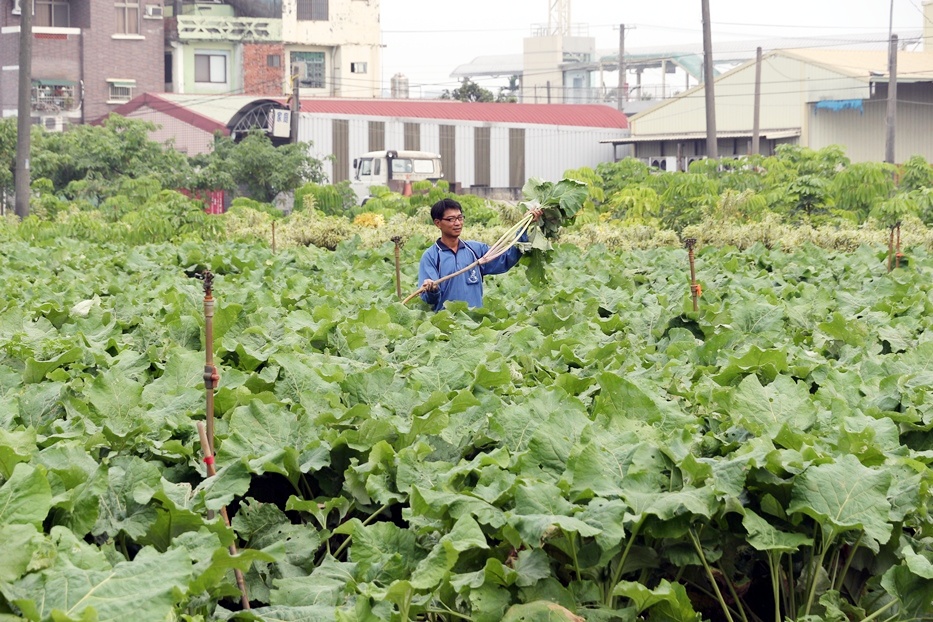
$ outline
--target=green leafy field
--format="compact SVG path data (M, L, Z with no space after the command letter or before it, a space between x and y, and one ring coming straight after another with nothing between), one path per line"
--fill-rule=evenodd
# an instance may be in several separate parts
M680 249L622 252L564 246L554 251L546 288L533 287L519 268L487 281L487 307L472 311L457 303L437 315L396 301L392 244L371 251L346 241L332 251L294 246L278 253L247 244L95 245L62 238L31 244L10 238L0 250L0 620L476 620L906 620L933 619L933 559L930 505L933 409L932 258L922 249L907 249L907 267L886 273L884 247L837 254L808 246L794 251L699 248L700 312L692 312L686 251ZM214 357L221 374L216 394L218 475L207 479L194 424L204 418L203 284L191 276L207 266L215 273ZM403 294L414 288L418 256L428 240L415 237L403 248ZM233 568L244 571L253 610L241 612ZM215 513L227 506L232 529Z

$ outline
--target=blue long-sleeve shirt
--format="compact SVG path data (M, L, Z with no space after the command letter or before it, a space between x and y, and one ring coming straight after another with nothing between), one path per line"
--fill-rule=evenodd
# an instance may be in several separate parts
M515 245L504 254L489 262L439 284L439 290L434 292L423 292L420 297L436 311L442 310L447 300L458 300L467 302L469 307L481 307L483 303L483 276L504 273L518 263L521 253ZM481 242L459 239L457 253L438 240L424 252L419 265L419 284L429 278L436 281L473 263L488 251L489 246ZM527 235L523 234L519 241L527 241Z

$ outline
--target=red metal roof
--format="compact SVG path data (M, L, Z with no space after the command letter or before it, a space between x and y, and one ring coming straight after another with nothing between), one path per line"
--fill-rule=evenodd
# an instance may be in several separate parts
M301 111L305 113L320 113L327 114L451 120L522 124L540 124L621 129L629 128L626 114L610 106L598 104L532 104L510 103L474 103L440 100L361 100L339 99L306 99L301 101Z

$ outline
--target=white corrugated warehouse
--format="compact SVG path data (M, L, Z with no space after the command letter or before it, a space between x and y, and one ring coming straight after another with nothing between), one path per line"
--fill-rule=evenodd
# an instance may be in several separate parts
M299 140L312 142L312 152L316 157L334 156L324 164L329 179L336 181L350 179L353 159L362 153L384 149L432 151L441 155L445 179L473 191L487 189L517 193L529 177L557 181L566 170L613 161L613 148L607 141L624 137L628 132L627 117L621 112L607 105L476 103L448 101L312 99L300 102Z
M437 100L384 100L308 99L301 102L298 136L300 141L311 142L311 154L323 160L326 177L333 182L351 179L353 159L364 153L386 149L428 151L440 154L445 179L473 192L518 195L527 178L535 177L556 182L566 170L614 161L613 141L629 135L627 116L615 108L601 104L551 104L473 103ZM152 135L159 140L173 139L176 148L193 155L210 149L214 132L238 136L254 125L270 130L273 111L288 109L286 99L243 96L207 96L176 94L142 94L116 111L125 116L155 121L161 127ZM287 141L287 135L273 140Z

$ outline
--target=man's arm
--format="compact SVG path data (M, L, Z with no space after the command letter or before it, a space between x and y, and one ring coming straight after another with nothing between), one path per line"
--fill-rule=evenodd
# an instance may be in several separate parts
M492 261L483 265L482 270L483 274L488 275L500 274L506 272L520 261L522 253L517 246L513 246L509 250ZM527 233L523 233L518 242L527 242L528 238Z
M517 246L513 246L505 253L482 267L483 274L499 274L507 271L517 264L520 259L522 254ZM541 208L533 208L534 217L533 220L536 221L540 218L543 212ZM527 230L519 237L518 242L528 242Z
M436 247L432 246L422 256L419 266L419 275L418 282L422 285L427 286L427 290L420 295L422 299L433 308L438 303L440 296L439 286L433 282L442 277L437 270L438 260Z

